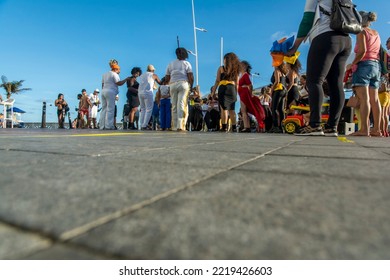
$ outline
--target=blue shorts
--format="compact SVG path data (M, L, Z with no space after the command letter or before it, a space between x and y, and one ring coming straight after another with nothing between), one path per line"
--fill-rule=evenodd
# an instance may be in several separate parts
M368 60L364 61L362 61L357 64L357 68L356 72L353 73L352 80L352 86L368 86L372 88L378 89L380 85L380 66L378 61Z

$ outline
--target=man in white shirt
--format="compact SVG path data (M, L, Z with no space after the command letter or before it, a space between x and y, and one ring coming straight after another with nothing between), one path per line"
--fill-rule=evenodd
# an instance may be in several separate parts
M98 109L100 102L100 100L98 96L99 92L99 89L95 89L95 91L91 94L90 94L89 98L92 104L92 106L90 109L90 117L92 121L92 126L90 126L94 129L97 129L97 125L96 118L97 120Z

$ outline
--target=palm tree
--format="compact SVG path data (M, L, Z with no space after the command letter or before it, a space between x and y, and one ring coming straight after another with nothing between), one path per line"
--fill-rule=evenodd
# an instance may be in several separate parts
M22 92L23 91L27 91L32 89L30 88L21 88L23 83L26 80L24 80L9 82L8 81L7 77L3 75L2 77L1 75L2 84L0 84L0 87L4 88L7 94L7 99L9 99L10 98L12 94L17 94Z

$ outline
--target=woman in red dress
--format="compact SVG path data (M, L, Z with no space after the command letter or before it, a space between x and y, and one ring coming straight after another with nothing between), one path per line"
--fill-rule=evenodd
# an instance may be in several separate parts
M264 109L261 104L259 98L252 95L253 87L252 83L250 79L250 72L252 68L248 61L241 61L242 71L242 75L239 81L239 86L238 91L240 98L241 111L243 119L244 125L244 129L240 132L251 132L249 119L247 113L254 115L258 123L257 131L259 132L264 130L264 122L265 114Z

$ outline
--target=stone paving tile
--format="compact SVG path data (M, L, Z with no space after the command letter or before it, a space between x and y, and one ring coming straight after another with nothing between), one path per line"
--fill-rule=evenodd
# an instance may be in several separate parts
M365 137L348 137L348 139L353 141L357 144L363 147L380 148L390 148L390 138L382 137L369 137L371 138Z
M111 256L103 255L99 254L99 252L84 250L86 249L70 246L67 244L55 244L49 248L42 250L37 251L34 253L27 255L21 258L28 260L108 260L112 260L116 259Z
M172 149L150 150L142 152L123 153L118 157L128 157L137 162L141 161L144 162L150 162L163 164L167 163L172 164L178 164L187 166L189 168L188 172L191 173L191 167L200 167L212 169L218 169L225 168L232 165L238 164L244 161L254 158L257 154L243 153L234 153L234 157L230 152L222 153L218 151L200 150L193 150L178 148ZM265 149L266 151L270 149Z
M298 146L300 145L309 146L314 146L319 147L323 146L328 147L344 145L350 145L351 143L341 141L339 138L335 137L327 137L307 136L309 137L300 136L289 135L284 137L291 137L291 139L296 141L298 141L294 144Z
M317 157L304 157L286 158L286 156L276 155L271 154L244 165L237 168L239 170L245 170L257 172L272 173L278 173L282 176L298 175L305 176L336 177L340 178L351 179L356 183L358 179L367 180L371 180L387 184L387 182L390 178L390 173L383 170L385 165L390 165L390 160L363 160L335 158L326 159L326 164L324 164L324 159Z
M374 147L376 148L372 148L372 149L382 153L385 154L389 155L390 157L390 147L388 148L383 148L377 147L379 148Z
M21 227L23 231L0 224L0 253L4 243L6 250L15 253L10 258L47 259L103 259L118 258L141 259L389 259L390 229L388 218L389 208L388 172L384 172L389 161L389 140L384 138L352 138L298 137L286 135L219 133L170 133L150 132L135 134L98 132L94 131L0 130L0 169L5 176L0 176L0 220ZM18 251L13 241L17 235L26 250ZM52 247L45 235L58 240ZM10 230L19 232L10 237ZM60 242L71 239L72 244Z
M337 158L365 159L375 159L379 160L384 159L389 159L389 155L385 154L380 151L373 149L369 149L360 147L352 144L346 145L340 145L336 146L329 146L325 147L323 146L301 145L292 147L290 146L279 150L272 154L284 155L289 157L300 156L312 156L316 157Z
M381 137L356 137L341 135L338 137L297 137L304 139L301 143L305 145L328 146L340 146L340 144L345 145L355 145L361 147L390 147L390 143L389 138Z
M131 158L105 157L58 156L49 154L29 153L27 158L25 152L3 152L0 153L3 160L21 158L24 160L14 160L12 164L0 164L1 171L8 176L0 176L0 219L13 222L35 230L57 235L63 232L115 211L135 204L165 192L182 186L205 176L209 176L220 170L218 168L198 167L189 167L188 165L168 163L160 163L136 161Z
M131 259L386 259L390 258L390 222L388 218L390 193L389 189L381 183L368 180L359 184L343 178L333 178L294 176L283 176L279 174L234 170L214 177L191 188L120 219L100 227L73 240L74 244L79 244Z
M27 151L31 151L62 154L85 155L93 155L104 154L108 152L112 154L119 153L129 150L131 150L156 148L173 145L168 140L162 137L147 137L135 134L137 135L112 136L96 137L79 137L65 136L60 138L56 137L43 138L45 137L33 138L9 139L5 140L3 139L0 149L5 150ZM109 140L115 142L115 145L108 145ZM192 142L188 141L190 143L183 143L183 146L188 145ZM195 140L193 143L196 144Z
M271 141L267 139L257 138L250 138L246 141L240 141L236 143L227 142L227 143L221 142L223 143L207 143L197 147L197 150L202 151L210 151L234 153L240 153L261 154L266 153L275 149L288 145L297 143L296 141L285 139L282 141Z
M9 260L22 258L26 255L30 254L33 252L47 248L51 246L51 241L36 234L28 233L2 223L0 223L0 260L8 259Z
M260 152L270 147L277 147L287 143L294 142L291 137L277 137L277 139L270 140L266 137L258 134L254 136L249 135L231 134L223 135L219 134L197 133L186 134L170 133L166 134L155 132L149 133L119 133L114 136L88 137L74 137L79 134L59 135L55 134L51 135L39 135L36 137L7 138L3 138L0 150L4 150L42 152L58 154L87 155L99 155L140 152L150 150L176 148L183 148L197 150L232 151L239 150L242 152ZM116 145L106 145L109 140L114 141Z

